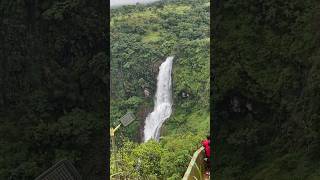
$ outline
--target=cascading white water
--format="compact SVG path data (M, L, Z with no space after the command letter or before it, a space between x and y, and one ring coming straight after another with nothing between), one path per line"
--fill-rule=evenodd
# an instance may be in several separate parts
M173 61L173 57L171 56L172 57L167 57L167 59L161 65L159 69L159 73L157 79L157 88L155 98L155 103L153 112L148 115L145 121L144 132L144 140L145 142L152 138L159 141L161 127L165 120L169 118L171 114L172 110L172 103L171 74Z

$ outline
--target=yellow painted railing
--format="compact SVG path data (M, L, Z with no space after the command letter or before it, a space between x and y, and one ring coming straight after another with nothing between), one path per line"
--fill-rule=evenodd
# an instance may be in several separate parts
M202 180L205 178L203 177L205 170L205 162L204 160L205 156L204 147L201 147L194 153L192 158L190 162L187 170L184 175L183 180Z

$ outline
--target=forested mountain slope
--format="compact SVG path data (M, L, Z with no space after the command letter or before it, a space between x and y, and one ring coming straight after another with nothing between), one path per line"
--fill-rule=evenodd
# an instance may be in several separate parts
M285 1L281 0L261 1L250 0L246 1L238 1L229 0L220 2L219 7L214 12L215 35L214 48L214 72L216 76L214 84L214 103L215 118L214 129L216 153L215 170L215 179L262 179L275 179L279 180L300 179L312 180L320 179L319 159L320 143L319 94L320 90L319 21L319 2L311 0L299 0Z
M119 165L118 172L124 172L123 175L134 179L141 178L180 179L187 168L191 155L199 146L200 141L209 133L209 99L210 79L209 74L210 70L209 47L210 42L209 33L209 9L210 5L208 0L195 1L175 0L173 1L162 1L146 5L125 6L111 10L111 119L110 126L114 127L119 124L119 118L130 110L136 114L137 120L128 126L120 128L116 135L116 139L119 150L117 154ZM153 98L155 94L159 65L169 56L174 56L172 76L173 80L173 113L162 129L162 138L159 142L151 141L141 144L137 144L142 139L145 116L153 109ZM111 174L116 173L113 156L112 158ZM150 96L145 96L144 91L149 91Z
M107 38L103 34L106 29L106 1L95 1L77 0L47 1L31 0L19 1L3 0L0 4L1 23L0 48L0 137L0 179L33 179L58 161L65 158L71 160L84 178L102 179L105 174L104 155L105 144L103 124L106 117L108 74Z

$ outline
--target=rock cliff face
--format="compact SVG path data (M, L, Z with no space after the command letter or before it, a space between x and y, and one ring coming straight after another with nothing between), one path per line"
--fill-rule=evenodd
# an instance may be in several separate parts
M137 114L137 117L139 121L139 133L137 139L138 143L143 142L144 132L143 132L144 130L145 120L148 115L148 114L152 112L152 106L147 104L144 104L140 106Z

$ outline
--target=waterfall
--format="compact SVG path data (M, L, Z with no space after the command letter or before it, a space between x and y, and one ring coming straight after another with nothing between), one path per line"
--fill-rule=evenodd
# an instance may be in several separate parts
M159 73L157 79L157 88L155 98L154 108L153 112L148 115L145 121L144 132L144 140L145 142L150 139L152 138L158 140L159 140L161 127L165 120L169 118L171 114L172 110L172 104L171 73L172 69L173 57L167 57L167 59L161 65L159 69Z

